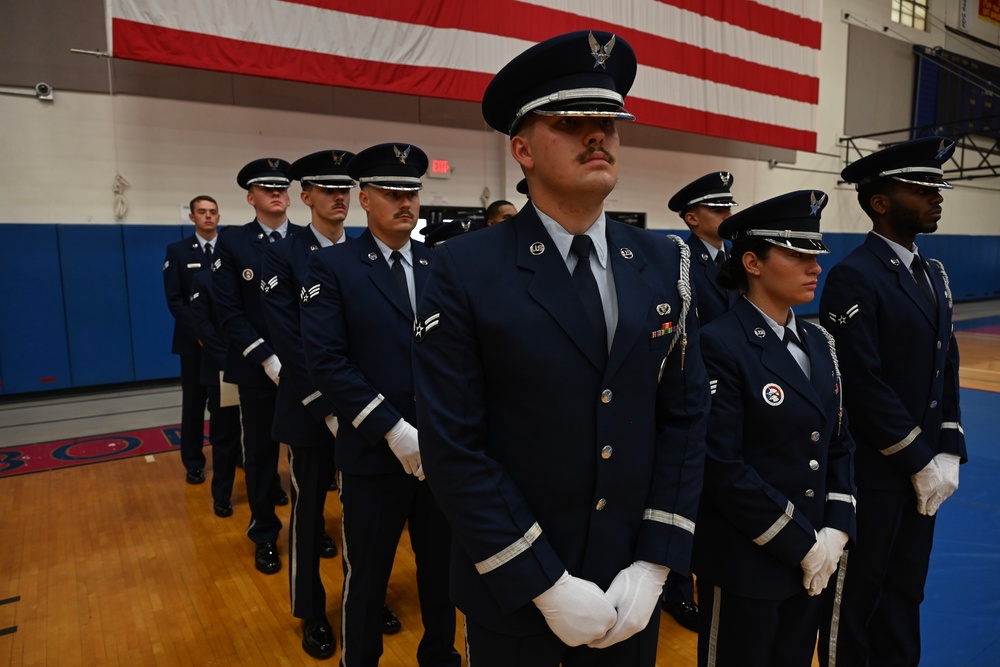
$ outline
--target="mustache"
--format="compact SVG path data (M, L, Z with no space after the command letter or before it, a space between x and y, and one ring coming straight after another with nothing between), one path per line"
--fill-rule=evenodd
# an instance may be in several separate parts
M590 146L578 155L577 160L581 163L588 161L595 153L600 152L605 158L608 163L613 165L616 161L615 157L602 146Z

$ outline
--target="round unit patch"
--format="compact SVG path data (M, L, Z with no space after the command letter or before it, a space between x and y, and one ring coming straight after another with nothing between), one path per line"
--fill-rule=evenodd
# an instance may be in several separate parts
M774 383L769 383L763 387L762 396L766 403L774 407L780 406L783 402L784 398L784 393L781 387Z
M254 276L252 269L247 268L242 271L242 277L247 281L251 281Z

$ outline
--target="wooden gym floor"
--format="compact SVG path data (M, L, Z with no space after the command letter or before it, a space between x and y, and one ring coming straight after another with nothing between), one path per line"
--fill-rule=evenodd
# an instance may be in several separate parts
M234 516L221 520L212 513L209 485L187 486L178 452L0 479L0 664L15 666L180 665L296 665L335 664L338 658L320 663L302 652L300 626L289 613L287 548L284 531L279 544L284 566L281 572L267 577L253 569L253 545L243 534L249 518L241 472L233 495ZM0 444L11 445L175 423L179 416L179 389L162 388L0 403ZM385 638L384 667L412 666L421 628L415 590L413 557L404 533L386 599L401 618L403 632ZM1000 392L1000 336L959 331L963 387ZM679 627L667 614L661 614L659 666L696 665L696 635ZM342 564L339 557L322 563L331 623L338 627ZM957 310L965 319L997 315L999 303L960 304ZM333 493L327 500L327 529L340 542L340 506ZM289 507L278 507L279 516L287 526ZM282 459L281 475L288 489L287 463ZM456 646L464 653L460 622Z

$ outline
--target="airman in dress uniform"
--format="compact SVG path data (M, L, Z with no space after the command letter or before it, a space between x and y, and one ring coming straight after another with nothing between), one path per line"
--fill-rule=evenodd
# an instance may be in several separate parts
M936 511L958 486L960 464L968 460L959 404L959 353L952 326L952 299L946 271L940 261L925 258L914 243L917 234L936 232L941 214L942 190L952 187L944 181L942 167L955 150L953 141L940 137L928 137L895 145L857 160L842 171L843 180L857 185L859 203L874 225L866 240L831 270L820 303L821 316L835 338L847 387L847 406L852 412L852 431L857 442L858 540L842 570L843 602L823 631L820 660L828 665L917 665L920 657L919 610L930 560Z
M691 231L686 241L690 248L692 257L691 278L697 295L699 324L703 326L729 310L737 295L716 283L719 268L728 258L729 249L718 233L719 226L731 213L736 203L730 189L735 178L728 172L713 172L691 182L672 196L667 207L679 215ZM666 583L661 605L681 626L697 632L698 608L694 598L693 580L671 571Z
M194 234L167 247L163 270L164 284L168 307L175 321L172 343L172 353L180 355L182 402L181 433L181 458L186 470L186 481L190 484L200 484L204 482L205 457L203 452L205 411L208 396L207 391L200 381L200 373L202 353L190 304L193 277L198 273L208 270L212 260L212 247L215 242L220 215L217 202L211 197L204 195L191 199L189 217L196 229Z
M223 332L230 347L223 379L238 386L243 426L243 450L244 468L251 519L247 533L255 545L255 568L267 575L280 571L281 563L276 544L282 525L274 510L275 504L287 504L287 497L281 488L277 471L280 446L271 433L281 361L273 349L264 318L261 294L261 264L263 251L271 243L298 232L302 228L287 221L289 162L276 158L262 158L248 163L238 172L237 183L247 191L247 201L255 210L255 220L221 237L213 265L214 294Z
M264 316L275 352L282 361L281 382L278 386L272 436L287 447L291 478L290 559L295 565L289 569L292 615L303 620L303 649L311 656L324 660L334 654L335 639L326 614L326 594L320 575L320 558L336 556L336 545L325 531L324 507L334 468L334 448L338 422L332 403L316 388L309 376L301 335L299 311L301 293L307 285L306 270L309 257L321 248L345 242L344 222L349 210L351 190L355 185L345 168L354 154L343 150L329 149L305 156L291 164L287 176L302 183L301 201L311 210L311 223L303 232L268 246L263 252L261 290Z
M703 443L709 398L687 273L688 250L685 244L606 218L602 204L617 182L620 141L616 122L635 119L623 106L638 65L630 45L609 32L583 31L556 37L531 47L504 67L488 86L481 106L488 125L510 136L510 148L530 186L531 203L508 221L438 246L414 333L422 459L429 481L455 531L451 595L466 617L469 660L475 667L580 665L651 666L655 663L659 615L654 613L669 568L687 573L702 471Z
M228 354L228 345L221 333L221 326L212 292L213 284L211 271L204 271L195 275L192 282L191 309L197 333L202 345L200 380L208 391L209 427L209 437L212 454L212 473L211 486L214 514L222 519L233 515L231 499L237 465L240 460L240 450L242 437L239 406L235 400L230 404L223 404L222 394L223 384L222 375ZM231 231L231 228L222 228L222 232Z
M360 184L359 202L368 217L368 228L354 243L337 245L312 254L300 310L302 335L313 384L331 403L340 422L335 457L343 516L342 554L345 579L342 598L341 659L342 667L376 667L382 652L383 602L401 532L407 523L417 568L417 584L424 630L415 658L421 667L459 667L461 660L454 646L456 620L454 605L448 600L448 580L450 531L445 517L423 479L411 364L413 314L428 275L431 251L409 239L419 217L419 189L429 161L418 147L404 143L387 143L361 150L348 164L348 175Z
M719 278L725 287L744 293L731 310L702 329L703 352L713 395L706 455L704 488L699 509L693 562L700 602L698 658L699 667L807 667L812 664L822 604L820 597L855 529L855 497L852 462L854 448L843 412L843 395L832 338L822 329L796 318L791 307L813 301L820 271L816 255L828 252L819 233L820 214L828 198L824 192L810 190L789 193L757 204L729 217L719 228L722 237L733 241L732 258L723 265Z
M720 287L716 281L719 268L728 258L728 247L719 235L718 228L732 213L732 209L738 205L733 196L730 189L735 179L730 172L713 172L693 181L677 192L668 202L668 208L678 214L691 231L686 241L691 249L692 262L691 279L695 286L698 299L698 318L703 326L729 310L737 295Z

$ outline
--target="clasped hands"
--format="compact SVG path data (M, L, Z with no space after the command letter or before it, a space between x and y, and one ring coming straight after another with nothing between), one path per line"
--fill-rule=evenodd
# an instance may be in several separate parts
M606 593L590 581L572 576L566 571L555 584L533 600L543 615L549 627L557 637L569 646L587 645L593 648L605 648L624 640L646 627L658 603L669 568L644 561L637 561L617 574Z

